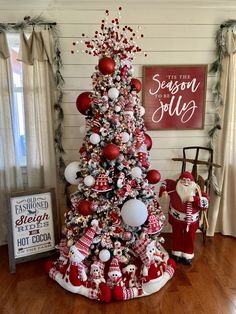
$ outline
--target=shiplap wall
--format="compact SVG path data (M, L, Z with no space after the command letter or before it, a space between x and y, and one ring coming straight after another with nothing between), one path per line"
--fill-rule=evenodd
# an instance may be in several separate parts
M139 54L134 60L135 71L134 75L142 80L142 66L149 64L210 64L214 59L214 36L219 24L224 20L226 16L218 17L212 11L184 9L161 9L148 7L145 13L141 9L123 8L121 23L125 25L130 25L135 28L140 25L146 38L140 40L140 44L144 51L148 53L148 57ZM78 128L84 124L84 119L75 108L75 100L78 94L85 90L90 90L92 86L90 77L97 62L97 58L80 53L73 55L69 52L72 48L72 42L80 39L81 34L85 33L92 36L95 30L99 28L99 22L104 17L103 12L96 10L79 12L73 12L69 15L58 13L57 20L61 25L61 33L62 55L64 63L63 73L66 80L65 87L65 94L63 106L65 114L64 145L67 152L66 158L68 162L78 159L78 148L81 144L83 137ZM182 165L172 161L171 157L182 157L182 147L194 145L205 146L208 140L208 131L214 122L214 110L211 92L211 86L214 78L209 74L208 78L204 130L174 131L153 131L149 132L153 140L153 147L151 153L152 166L160 171L163 178L177 178ZM111 16L115 16L115 12L111 12Z
M213 6L205 8L177 6L173 9L169 6L160 8L153 3L146 6L139 3L136 7L123 5L121 24L129 25L135 28L140 25L145 36L140 42L142 49L148 53L148 58L138 54L134 62L135 71L134 75L142 80L142 65L155 64L209 64L214 61L215 33L221 23L228 19L236 19L236 6L232 8L218 8ZM62 55L64 65L63 74L65 80L63 106L65 115L63 143L66 153L65 157L67 164L71 161L78 160L79 156L78 150L82 142L82 135L79 128L84 125L84 117L80 115L75 106L75 101L80 92L90 90L92 86L90 77L98 60L94 57L80 53L72 55L70 51L73 49L72 42L80 39L82 33L92 36L99 27L101 19L104 18L104 11L110 7L101 4L91 5L88 1L82 10L46 10L34 12L18 11L0 11L1 22L11 22L18 21L28 14L32 16L39 13L54 20L59 24ZM195 145L206 146L208 139L208 131L214 123L214 109L211 88L214 78L210 73L207 82L207 90L205 116L205 125L203 130L175 131L154 131L148 132L153 140L153 147L151 151L152 167L157 169L161 172L162 178L177 178L181 168L181 163L170 160L174 157L182 157L182 147ZM115 18L117 11L113 5L110 16ZM116 9L119 5L117 1Z

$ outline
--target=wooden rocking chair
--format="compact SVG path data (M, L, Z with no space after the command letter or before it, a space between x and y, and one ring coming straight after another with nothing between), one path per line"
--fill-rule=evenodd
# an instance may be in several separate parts
M183 158L174 158L171 160L178 161L182 161L182 167L181 174L185 171L190 171L201 190L201 191L206 193L210 196L211 185L212 173L213 167L222 167L214 163L213 162L213 149L204 147L196 146L192 146L188 147L183 147ZM199 228L203 235L203 242L205 245L206 237L206 232L208 227L207 216L206 212L202 212L202 216L200 220L200 224ZM202 167L201 175L198 173L199 169L198 167L204 165L207 167L206 168ZM187 168L188 164L192 165L190 170ZM203 173L205 174L205 178L203 177Z

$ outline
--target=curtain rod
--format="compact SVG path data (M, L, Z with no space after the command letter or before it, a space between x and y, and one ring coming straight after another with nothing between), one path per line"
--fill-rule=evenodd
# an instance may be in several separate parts
M26 16L25 15L24 20L28 25L36 26L37 25L45 25L54 26L58 24L55 22L49 22L41 21L43 22L34 21L34 18L32 21L30 16ZM7 23L7 25L13 25L13 26L18 24L20 23Z
M50 25L54 26L58 24L55 22L45 22L39 23L29 22L26 24L34 26L39 25ZM5 23L8 25L16 25L20 23L18 23Z

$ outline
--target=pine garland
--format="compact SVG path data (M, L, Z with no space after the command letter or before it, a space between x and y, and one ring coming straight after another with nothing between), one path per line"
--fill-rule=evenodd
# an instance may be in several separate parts
M223 69L222 66L223 57L225 56L226 52L225 39L224 35L229 29L232 30L236 25L236 20L227 20L221 25L216 34L216 39L215 37L216 44L216 48L215 52L216 56L216 60L212 63L210 68L210 72L215 74L216 80L212 90L213 98L215 106L215 112L214 125L209 131L209 148L215 148L213 143L215 138L216 138L219 131L222 128L221 123L220 109L223 104L223 99L221 93L221 77ZM213 172L212 181L213 189L218 196L220 196L221 192L219 188L215 174Z
M59 40L59 29L55 23L45 18L40 15L32 18L28 16L23 19L25 20L17 23L0 23L0 32L15 31L22 31L37 26L44 27L50 27L54 40L54 50L53 69L54 77L56 84L57 93L54 108L56 114L55 121L55 127L54 140L55 144L57 165L60 179L65 182L64 176L65 164L63 156L65 152L62 143L63 125L64 115L62 107L61 107L63 95L63 90L64 80L62 75L61 70L63 66L61 56Z
M223 104L223 101L221 93L221 84L222 66L222 62L223 58L226 53L226 51L224 35L228 30L234 28L236 25L236 20L228 20L221 24L221 25L216 34L216 39L215 37L216 44L216 48L215 52L216 56L216 60L211 64L210 68L210 72L214 73L216 76L216 80L212 90L215 107L216 110L215 113L214 125L210 131L209 129L209 135L210 139L209 143L209 147L213 148L214 146L213 142L216 137L219 130L221 130L221 117L219 112L220 108Z

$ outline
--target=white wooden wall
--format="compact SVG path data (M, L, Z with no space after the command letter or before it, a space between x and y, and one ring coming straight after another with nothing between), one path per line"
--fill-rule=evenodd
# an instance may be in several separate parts
M140 25L145 36L140 42L141 48L148 53L148 58L141 55L137 56L134 63L135 67L135 76L142 79L142 66L150 64L209 64L214 61L215 33L221 23L228 19L236 19L236 4L227 8L212 5L208 7L189 6L187 1L179 7L177 1L173 1L175 6L168 5L168 0L165 7L162 2L160 7L153 1L146 5L141 3L130 5L122 4L121 24L136 27ZM91 75L98 60L94 57L80 53L72 55L70 51L73 49L72 42L81 39L82 32L92 36L99 26L104 14L105 9L110 9L109 5L96 4L83 1L83 9L66 9L66 0L61 10L26 11L12 10L0 11L0 22L12 22L21 20L26 15L32 16L38 13L54 20L59 24L60 30L62 57L64 65L63 74L65 80L63 106L65 115L63 143L66 153L65 158L67 163L78 160L79 156L78 150L82 142L82 136L79 130L80 126L84 125L84 118L77 110L75 104L76 97L83 91L91 90ZM176 131L154 131L148 132L153 140L153 147L151 151L152 167L159 170L163 178L177 178L181 168L181 163L172 161L172 157L182 157L182 147L194 145L205 146L208 140L208 131L214 123L214 110L211 92L211 88L214 78L211 74L208 74L204 130ZM115 18L120 1L112 1L110 15Z

